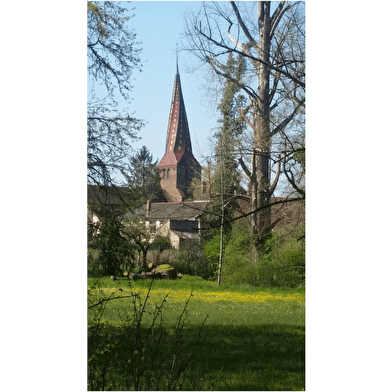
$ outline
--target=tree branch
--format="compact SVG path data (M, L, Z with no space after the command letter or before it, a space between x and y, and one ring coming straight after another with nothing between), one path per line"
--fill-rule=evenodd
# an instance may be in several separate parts
M250 180L251 176L251 172L245 164L241 156L238 161L240 165L245 173L249 178Z
M230 3L234 11L238 22L241 28L245 35L248 39L251 45L256 49L257 49L257 43L251 35L249 31L245 25L242 19L238 9L234 1L231 1Z
M107 302L113 300L125 298L137 297L140 295L136 294L132 294L125 296L111 297L102 299L96 303L92 305L88 306L88 310L89 309L93 308L105 302ZM122 289L118 289L121 290L122 292Z
M294 109L290 116L286 117L284 121L282 121L279 125L275 127L275 129L271 131L271 137L273 136L280 131L283 131L290 122L294 117L300 109L301 105L299 103Z
M274 180L270 187L270 191L269 189L271 196L274 191L276 187L280 176L281 170L281 153L279 153L277 158L278 165L277 172L276 172Z

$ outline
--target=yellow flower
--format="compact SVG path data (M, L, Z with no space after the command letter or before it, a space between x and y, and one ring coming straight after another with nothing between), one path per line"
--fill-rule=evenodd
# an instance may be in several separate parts
M238 303L256 303L279 302L291 302L304 303L305 300L304 296L298 293L292 294L272 294L265 292L250 293L234 292L216 292L194 291L192 293L193 299L209 303L212 303L222 301ZM189 297L192 291L181 289L177 290L163 289L152 289L150 292L150 297L152 301L160 301L169 293L169 302L185 302ZM145 288L123 288L123 295L129 295L132 293L141 295L143 299L146 296L149 290ZM105 295L111 295L118 289L112 288L105 288L100 290ZM94 292L98 290L90 290Z

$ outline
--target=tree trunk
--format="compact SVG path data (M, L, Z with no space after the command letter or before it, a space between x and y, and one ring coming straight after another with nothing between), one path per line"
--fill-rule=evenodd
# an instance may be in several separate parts
M262 61L257 65L256 69L258 76L258 94L259 100L254 103L254 122L255 126L254 133L255 171L255 177L254 195L252 192L252 206L256 211L255 216L252 220L253 236L255 251L254 257L258 259L264 250L264 245L270 229L271 217L271 211L268 207L270 200L270 175L269 166L271 143L270 120L270 104L269 100L270 82L270 69L268 65L270 62L271 30L270 6L269 2L259 2L258 7L258 17L260 30L258 52L259 57Z
M250 171L246 167L241 157L239 161L249 179L249 188L253 213L251 222L253 239L253 262L257 262L260 256L266 249L265 245L274 223L271 218L270 200L279 179L281 163L280 157L274 160L277 165L276 175L272 182L270 171L271 157L276 157L276 152L271 152L271 138L281 132L286 137L285 130L304 104L302 93L297 94L297 89L304 92L305 86L304 60L302 44L304 37L301 25L301 2L290 3L285 1L278 2L272 11L270 1L257 1L257 21L251 21L245 5L243 14L240 10L245 3L230 1L231 10L226 11L221 4L205 2L202 12L190 19L188 34L191 50L195 52L203 62L208 62L217 75L237 84L247 95L251 105L247 110L240 111L243 118L253 131L252 161ZM257 91L243 79L233 77L220 59L223 53L237 53L253 65L257 78ZM276 108L282 108L286 113L280 123L271 125L271 111L280 116L280 111ZM215 19L227 22L227 29L220 28ZM287 103L295 103L298 105L290 109L283 107ZM289 10L297 8L299 14L289 14ZM293 51L286 47L295 43ZM227 40L223 37L227 34ZM297 54L295 48L299 50Z
M143 247L141 254L142 252L142 257L141 264L142 268L146 270L148 269L147 260L147 249L144 249Z

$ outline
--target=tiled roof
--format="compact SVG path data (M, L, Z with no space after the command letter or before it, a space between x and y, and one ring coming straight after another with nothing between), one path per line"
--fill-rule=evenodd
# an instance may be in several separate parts
M175 166L181 159L184 155L188 155L193 160L197 162L193 155L188 123L181 87L180 76L177 69L177 73L175 76L174 88L170 112L166 143L166 151L164 156L157 166L162 167Z
M194 220L200 216L204 211L208 203L204 201L203 202L199 202L195 202L175 203L151 203L149 212L147 216L148 219L157 220L161 219L184 220Z

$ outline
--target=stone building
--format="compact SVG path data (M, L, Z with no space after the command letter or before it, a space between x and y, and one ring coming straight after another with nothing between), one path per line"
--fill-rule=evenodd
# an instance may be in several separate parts
M198 201L194 202L187 202L181 203L177 202L155 203L151 203L147 202L146 214L145 218L150 227L154 227L156 234L167 238L170 241L172 248L179 249L187 247L191 242L200 240L200 232L203 214L207 206L208 202L204 201Z
M177 71L175 77L167 133L165 154L157 166L160 172L162 190L167 202L163 203L153 203L147 202L146 219L150 225L155 225L157 233L168 238L174 248L181 248L193 241L198 241L200 237L201 219L208 202L204 201L186 201L186 199L196 199L191 187L192 183L200 183L201 175L201 167L193 154L189 128L181 85L180 77L177 64Z

